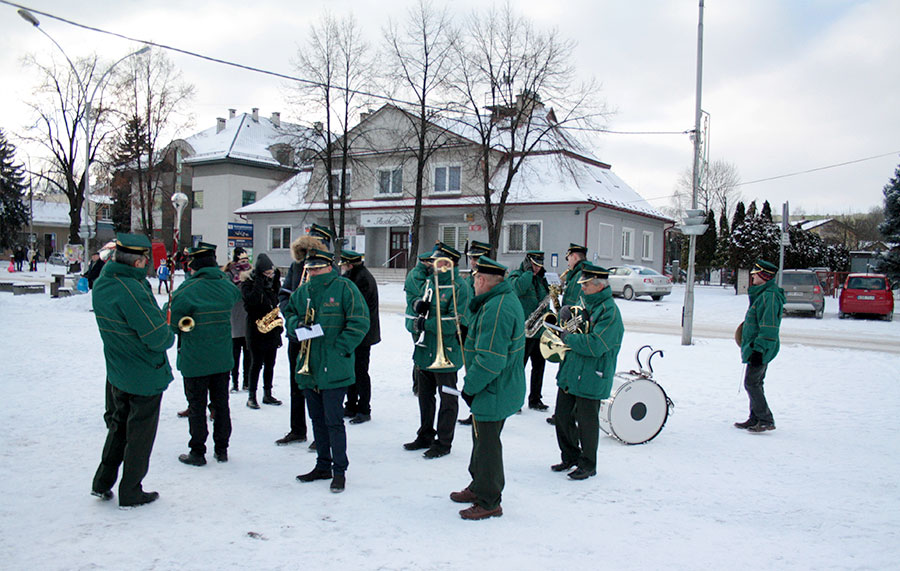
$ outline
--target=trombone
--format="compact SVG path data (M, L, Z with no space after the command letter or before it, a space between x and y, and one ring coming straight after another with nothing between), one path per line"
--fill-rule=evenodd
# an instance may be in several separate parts
M437 342L435 360L426 368L432 370L453 367L452 361L447 357L443 341L443 321L451 321L455 323L457 337L459 342L464 366L465 360L458 310L455 278L452 273L454 266L453 261L446 257L439 257L434 259L433 287L426 283L426 291L423 297L434 298L436 293L435 308L436 306ZM440 291L447 288L451 290L452 302L452 315L442 316L440 295ZM450 272L450 283L445 285L440 284L440 275Z

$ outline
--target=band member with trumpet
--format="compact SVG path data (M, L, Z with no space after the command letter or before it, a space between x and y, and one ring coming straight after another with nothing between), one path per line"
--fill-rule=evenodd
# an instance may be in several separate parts
M504 278L507 268L483 254L473 267L475 297L470 304L473 314L465 344L467 360L462 397L469 405L473 415L472 436L473 446L468 470L471 477L469 485L461 491L451 493L450 497L454 502L474 504L459 512L462 519L476 520L502 516L501 495L505 483L500 435L506 419L517 412L523 405L525 396L524 353L524 314L515 294Z
M416 342L413 358L418 376L418 401L420 413L420 426L413 441L404 444L404 449L412 451L426 449L423 456L429 460L450 454L458 412L457 372L464 364L461 342L461 319L463 310L469 303L468 287L464 286L455 270L461 255L458 251L439 241L432 255L433 263L433 275L426 282L420 297L407 306L407 327ZM435 429L436 393L440 401Z
M213 418L214 457L219 463L228 461L227 451L232 428L230 417L228 387L229 377L234 364L231 337L231 315L233 306L242 298L240 292L227 275L219 269L216 263L216 245L201 242L188 252L190 275L172 294L171 302L166 305L171 317L170 326L180 337L176 367L182 372L185 392L188 401L189 443L190 452L179 456L180 462L195 466L205 465L206 442L208 435L206 412L208 404Z
M355 350L355 382L348 389L344 416L349 418L352 425L367 422L371 419L371 382L369 370L371 347L381 341L380 330L378 289L376 280L365 266L362 254L349 250L341 250L340 259L343 276L352 281L357 287L365 300L369 313L369 330Z
M580 327L573 332L566 326L572 314L571 306L564 306L560 312L559 338L568 350L564 352L557 377L558 390L555 410L557 438L561 453L561 463L551 466L552 471L561 472L576 468L567 474L572 480L583 480L596 475L600 401L609 397L614 376L617 358L624 332L623 322L608 284L609 270L585 262L579 269L584 308Z
M304 271L306 257L311 250L328 250L326 244L330 244L333 236L328 228L313 223L308 235L300 236L291 243L291 252L293 261L284 278L278 295L280 308L283 313L293 292L309 277ZM290 431L274 442L280 446L307 441L306 405L303 392L297 384L295 376L298 367L297 358L301 347L292 329L286 328L285 332L288 342L290 393Z
M151 252L151 241L144 235L119 233L116 238L114 255L105 265L94 286L93 308L103 346L106 367L105 408L104 419L108 431L99 466L93 478L91 494L103 500L112 500L112 488L118 477L119 466L123 465L119 489L119 505L123 507L139 506L157 500L159 493L143 491L142 481L148 470L150 457L157 430L162 394L174 377L165 351L174 343L174 335L166 323L166 315L158 306L147 278L146 266Z
M297 363L298 367L296 381L304 391L316 444L317 460L315 468L308 473L296 476L301 483L331 478L331 492L344 491L348 464L346 434L343 418L343 405L346 388L354 383L354 352L369 330L369 311L361 292L349 279L338 276L333 270L334 255L329 252L312 249L306 258L306 268L309 279L292 294L285 310L287 328L294 331L303 326L304 337Z
M242 282L241 290L245 307L247 311L247 338L251 353L251 362L250 383L247 406L252 409L260 409L256 397L260 372L263 372L264 391L263 404L272 405L283 404L272 395L274 368L278 349L281 345L281 334L283 330L283 319L278 316L278 294L280 287L280 273L265 253L260 253L256 258L255 265L247 279Z
M743 322L740 341L742 362L746 364L744 386L749 398L750 413L747 421L735 423L735 427L757 433L775 430L774 418L768 406L763 386L768 363L772 361L778 353L780 348L779 333L785 299L784 290L778 286L774 278L778 271L776 265L764 260L757 260L751 272L751 286L748 291L750 303Z
M579 284L582 269L586 261L587 247L570 242L565 258L569 269L563 274L566 275L565 286L562 299L561 304L571 306L578 305L582 292L582 288Z
M542 321L545 313L551 311L549 295L549 285L545 276L544 261L544 252L533 250L527 252L525 258L518 269L512 272L508 279L514 292L518 297L525 316ZM528 398L528 405L531 410L546 411L549 407L542 402L542 389L545 361L540 351L540 335L542 327L538 329L531 337L526 336L524 352L524 362L531 360L530 390ZM537 312L537 316L531 317Z

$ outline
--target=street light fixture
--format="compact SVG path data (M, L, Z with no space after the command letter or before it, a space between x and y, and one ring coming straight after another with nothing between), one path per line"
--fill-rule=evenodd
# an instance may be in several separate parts
M56 46L68 62L77 82L85 101L84 125L85 137L85 155L84 188L82 208L84 220L86 225L84 241L84 251L82 255L82 272L87 268L84 268L87 259L90 234L90 215L89 208L90 186L90 164L91 160L90 153L91 144L90 121L91 108L95 97L109 74L118 64L128 58L146 53L150 50L150 46L145 46L140 49L121 58L108 67L100 77L89 97L87 88L75 66L59 43L40 26L40 22L32 13L25 9L20 9L16 12L27 22L36 28Z

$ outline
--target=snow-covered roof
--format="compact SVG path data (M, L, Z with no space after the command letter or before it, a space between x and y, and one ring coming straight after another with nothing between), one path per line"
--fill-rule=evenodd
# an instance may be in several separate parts
M810 220L804 220L799 222L795 224L795 227L805 231L808 231L826 224L833 221L833 218L824 218L826 219Z
M34 200L32 203L33 223L40 225L51 225L55 226L62 225L68 226L70 221L69 216L69 206L68 202L58 202L52 201Z
M193 155L185 159L185 163L194 164L227 159L233 159L254 162L276 167L281 165L272 154L271 147L278 144L287 144L293 147L304 146L304 141L311 141L315 131L299 125L283 122L278 126L269 118L260 116L255 121L250 114L243 113L224 120L225 126L220 131L218 125L186 138L185 142L195 151Z

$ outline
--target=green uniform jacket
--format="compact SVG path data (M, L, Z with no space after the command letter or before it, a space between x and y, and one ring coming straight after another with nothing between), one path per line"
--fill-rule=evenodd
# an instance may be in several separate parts
M146 277L146 270L111 261L104 265L100 278L95 282L92 297L94 311L104 349L108 381L120 390L130 394L145 396L154 396L162 393L173 379L172 371L165 351L174 343L174 335L166 323L165 315L158 306Z
M784 290L777 286L777 282L773 279L763 283L749 288L750 306L745 315L742 333L741 351L743 363L748 363L753 352L761 352L763 363L768 363L775 358L780 349L779 336L779 331L785 300Z
M472 413L477 421L497 421L505 419L520 410L524 402L526 387L524 367L524 317L521 305L509 284L505 281L496 285L488 292L475 297L470 304L473 319L465 344L467 364L463 391L474 397L471 408Z
M580 397L598 400L609 397L616 366L617 358L624 332L624 327L620 313L613 300L611 288L607 287L600 292L583 296L590 316L590 326L588 334L569 334L564 341L570 348L560 366L557 377L557 385L569 394Z
M203 267L189 276L172 294L171 303L164 306L164 311L171 309L171 327L181 338L177 360L177 367L184 377L197 377L230 371L234 366L231 336L231 311L236 302L241 299L241 293L226 274L216 267ZM193 317L195 324L191 332L179 332L178 322L185 316Z
M462 284L462 279L456 279L455 272L438 273L440 286L448 286L440 288L440 294L433 294L425 325L424 346L415 345L413 357L414 363L422 369L428 368L434 361L437 354L437 304L440 300L440 309L442 318L453 317L453 291L456 291L457 309L461 317L466 313L466 307L471 301L468 288ZM463 358L457 331L456 325L452 319L442 319L441 328L444 353L447 359L451 360L452 366L436 369L428 369L434 372L455 372L463 366ZM411 332L413 340L417 340L419 335L414 330L414 320L406 319L406 328ZM407 308L407 315L415 315L413 307L415 300L421 298L421 294L412 299ZM434 288L433 276L430 276L430 287ZM449 287L452 282L453 290Z
M473 317L473 315L470 310L470 305L471 301L474 297L474 279L471 273L461 276L457 267L454 271L456 279L460 285L459 295L463 298L458 300L458 304L461 320L461 326L468 328Z
M407 305L411 306L412 302L423 296L426 281L431 277L431 273L427 265L420 261L407 275L404 286L404 290L406 294Z
M284 310L287 329L292 332L303 323L307 309L307 299L315 314L313 323L321 324L324 335L311 340L309 362L311 375L295 375L298 387L302 389L332 389L352 385L355 380L354 364L355 360L354 352L369 330L369 310L363 297L356 285L348 279L338 276L335 271L321 275L312 276L309 281L296 289L292 294ZM301 369L302 361L298 358L297 368Z
M520 268L512 272L507 280L521 303L524 315L527 317L536 310L539 304L545 299L549 292L549 285L544 275L537 276L530 270L531 264L527 260L522 262Z
M565 288L562 299L562 305L580 305L580 301L582 294L581 284L578 284L578 280L581 278L582 268L586 261L581 259L566 277Z

